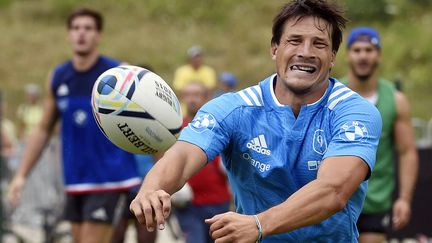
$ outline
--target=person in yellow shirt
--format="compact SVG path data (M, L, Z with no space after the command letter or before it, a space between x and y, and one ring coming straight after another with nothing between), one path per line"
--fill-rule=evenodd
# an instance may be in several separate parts
M17 117L20 123L20 137L26 139L32 131L39 123L42 117L43 112L43 108L40 99L40 89L38 85L34 84L29 84L25 86L26 102L20 105L19 106L17 112Z
M193 46L187 50L188 63L180 67L175 71L173 85L174 89L179 92L190 82L202 82L205 86L211 90L215 89L217 83L217 79L215 70L211 67L203 64L203 51L201 47L197 46Z

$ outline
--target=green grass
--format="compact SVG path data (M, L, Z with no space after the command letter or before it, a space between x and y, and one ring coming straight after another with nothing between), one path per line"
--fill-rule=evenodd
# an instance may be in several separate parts
M66 38L64 19L67 13L73 8L82 4L101 10L105 13L106 27L100 49L103 53L133 64L149 64L170 84L175 68L184 63L186 49L192 45L198 44L204 47L206 52L206 62L215 67L217 71L228 70L234 72L242 81L242 87L255 83L274 71L274 63L270 60L269 47L271 32L271 22L274 14L285 1L277 0L266 1L256 0L245 1L213 0L194 1L154 0L139 1L131 0L116 1L112 0L92 0L88 1L76 0L44 0L34 1L28 0L14 1L0 0L0 51L0 72L2 88L9 104L8 115L12 116L18 104L23 100L22 91L24 84L32 82L45 85L48 74L57 64L64 61L71 55ZM425 118L431 118L431 112L428 106L431 102L430 93L432 85L429 79L430 68L432 61L432 47L429 42L432 38L432 16L429 5L422 3L430 9L413 7L402 0L387 1L398 7L411 7L399 15L384 15L380 20L369 17L362 20L361 16L373 16L377 14L373 8L362 8L361 1L347 0L345 5L351 9L350 16L355 16L350 25L368 24L377 28L383 36L383 53L382 74L389 79L401 79L407 95L413 106L413 115ZM334 74L337 78L346 74L346 67L344 47L341 47ZM381 2L380 8L386 7Z

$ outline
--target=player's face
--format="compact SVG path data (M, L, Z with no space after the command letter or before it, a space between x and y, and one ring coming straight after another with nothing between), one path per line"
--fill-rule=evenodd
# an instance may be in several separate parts
M74 18L71 24L70 28L68 32L70 42L74 53L81 56L86 56L95 51L100 39L100 33L97 28L95 21L92 17L88 16L79 16Z
M209 91L207 89L204 85L196 83L188 83L183 89L181 93L181 96L184 103L186 105L188 114L193 115L195 115L198 111L208 100Z
M330 25L323 19L312 17L304 17L300 20L294 19L290 19L285 23L283 32L279 44L273 44L271 49L272 59L275 60L278 77L278 81L281 81L288 90L295 94L304 95L319 90L325 90L331 67L334 65L336 53L332 51L332 46Z
M380 51L372 44L367 42L363 42L357 41L352 44L348 50L347 54L350 67L352 72L358 79L363 81L368 80L369 77L373 75L379 65L380 57Z

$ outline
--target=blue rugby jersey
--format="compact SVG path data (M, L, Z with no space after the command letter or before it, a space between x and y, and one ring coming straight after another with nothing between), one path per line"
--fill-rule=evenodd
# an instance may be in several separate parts
M63 168L66 193L86 193L100 191L107 191L126 190L141 183L141 179L138 173L134 157L133 155L118 148L105 137L98 127L92 113L91 102L91 95L93 86L99 75L108 69L119 65L120 62L101 55L95 65L89 71L81 72L75 70L71 61L68 61L56 67L54 71L51 86L51 90L56 100L57 108L60 114L61 120L61 132Z
M349 155L361 157L372 171L374 166L376 150L381 130L381 117L375 107L335 79L330 78L328 87L323 97L313 104L302 106L299 115L295 117L290 107L281 105L276 99L273 88L277 75L272 75L255 86L247 88L236 93L226 94L211 101L204 105L190 124L183 131L179 139L197 145L206 153L209 161L221 152L234 195L237 212L249 215L256 214L281 203L306 184L316 178L318 169L322 161L328 157ZM344 209L318 224L298 229L291 232L267 237L262 242L357 242L358 234L356 223L362 207L368 183L364 181L352 196Z

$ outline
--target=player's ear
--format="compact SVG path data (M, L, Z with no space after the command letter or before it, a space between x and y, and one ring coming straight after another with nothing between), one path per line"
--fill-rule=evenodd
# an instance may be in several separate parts
M334 67L336 60L336 51L332 51L330 63L332 68L333 67Z
M271 45L270 52L272 59L272 60L276 60L276 57L278 46L276 43L272 43Z

